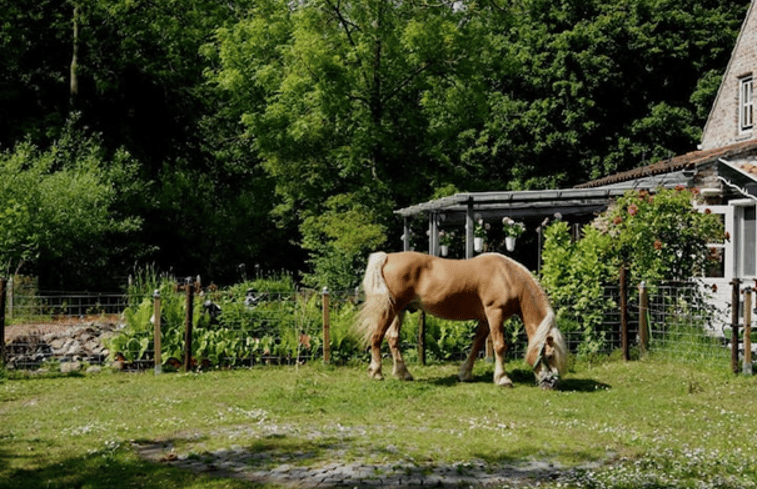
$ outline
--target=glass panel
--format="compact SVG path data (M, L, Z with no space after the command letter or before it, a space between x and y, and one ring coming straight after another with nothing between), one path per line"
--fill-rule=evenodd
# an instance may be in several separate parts
M710 254L706 264L704 276L708 278L721 278L725 277L725 251L723 247L719 246L709 246Z
M755 219L756 215L754 206L744 207L744 215L742 249L743 261L742 276L755 276L757 260L757 223Z

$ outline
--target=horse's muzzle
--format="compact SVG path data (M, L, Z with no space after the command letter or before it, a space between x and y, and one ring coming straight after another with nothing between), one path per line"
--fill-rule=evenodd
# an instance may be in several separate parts
M543 377L543 378L539 380L539 385L542 389L549 390L553 390L557 388L559 384L559 376L553 374L547 375Z

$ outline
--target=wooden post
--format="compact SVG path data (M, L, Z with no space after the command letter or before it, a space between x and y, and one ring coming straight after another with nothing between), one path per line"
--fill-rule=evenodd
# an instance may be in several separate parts
M184 370L188 372L191 368L192 354L192 340L193 306L194 288L191 279L186 280L186 302L185 331Z
M648 303L649 299L646 284L643 280L639 286L639 329L640 351L642 355L648 353L649 345Z
M156 289L153 294L154 302L154 372L156 376L162 372L161 345L161 298L159 289Z
M0 365L5 365L6 357L5 334L5 315L6 293L7 279L4 277L0 277Z
M731 368L734 373L738 373L739 369L738 361L739 333L740 285L741 281L737 277L731 281L732 289L732 334L731 357Z
M327 365L330 361L330 327L329 304L329 291L327 287L324 287L322 293L322 306L323 328L323 362Z
M426 365L426 355L425 340L426 320L425 311L421 310L419 315L418 326L418 355L420 364L424 366Z
M626 361L630 360L628 324L627 297L628 297L627 284L627 269L624 265L620 270L620 299L621 345L623 360Z
M747 287L744 292L745 293L744 302L744 347L743 370L743 374L751 376L753 374L752 361L751 341L752 301L752 288Z

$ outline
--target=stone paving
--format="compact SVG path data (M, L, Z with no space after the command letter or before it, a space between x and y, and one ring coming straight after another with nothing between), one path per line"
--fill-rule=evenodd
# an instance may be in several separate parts
M549 461L530 461L516 464L492 463L477 459L457 463L441 464L409 460L386 446L380 453L391 454L394 461L371 462L367 459L375 460L379 451L370 454L363 461L347 454L347 448L337 443L330 448L327 455L319 454L318 460L328 459L328 462L315 462L314 454L302 451L287 453L268 451L257 451L237 446L225 449L186 454L175 452L172 440L159 441L134 441L131 446L145 459L200 473L206 473L219 477L235 478L257 483L273 484L285 487L308 489L321 488L484 488L488 487L509 488L531 487L547 480L560 480L570 475L576 468L567 468ZM580 468L595 468L601 464L587 464ZM199 440L203 436L198 433L190 436ZM309 434L312 439L319 436L318 432Z

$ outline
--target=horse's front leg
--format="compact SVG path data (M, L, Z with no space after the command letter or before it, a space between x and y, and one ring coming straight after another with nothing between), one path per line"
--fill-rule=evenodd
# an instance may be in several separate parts
M503 387L513 387L512 381L506 374L504 365L505 363L505 354L507 346L504 337L504 328L503 326L504 318L501 310L497 309L495 310L487 311L487 317L492 340L495 359L494 383Z
M408 370L404 362L400 348L400 334L405 312L401 311L395 318L386 334L387 342L388 342L393 359L393 375L400 380L406 380L410 381L414 380L412 375Z
M489 327L487 321L479 321L475 336L473 342L471 351L465 362L461 366L459 376L460 381L465 382L473 381L472 370L475 361L484 344L489 333Z

